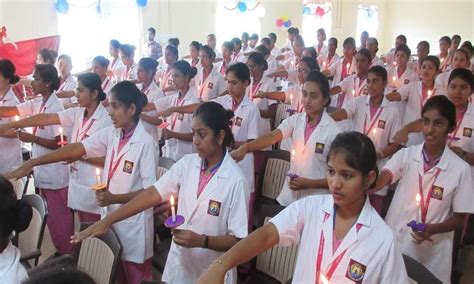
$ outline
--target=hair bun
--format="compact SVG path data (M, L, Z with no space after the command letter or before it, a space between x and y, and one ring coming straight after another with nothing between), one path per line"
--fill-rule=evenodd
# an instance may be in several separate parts
M14 229L17 233L22 232L27 229L31 221L32 217L32 208L26 201L22 200L18 200L15 207L17 215L16 213L16 221L14 225Z
M99 93L99 99L100 101L104 101L107 97L106 93L102 90L100 90Z

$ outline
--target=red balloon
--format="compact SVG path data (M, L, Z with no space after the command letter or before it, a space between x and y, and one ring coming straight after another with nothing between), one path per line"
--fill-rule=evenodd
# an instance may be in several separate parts
M325 10L319 6L316 8L316 14L320 16L323 16L325 14Z
M277 19L276 23L277 27L282 27L284 23L285 22L281 19Z

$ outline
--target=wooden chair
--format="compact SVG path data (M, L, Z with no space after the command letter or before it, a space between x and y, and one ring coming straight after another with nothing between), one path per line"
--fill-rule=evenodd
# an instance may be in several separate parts
M158 179L166 173L172 166L175 162L175 161L170 158L164 157L160 157L158 161L158 165L156 175L157 173L157 179Z
M290 114L287 110L291 109L291 105L284 103L280 103L277 108L274 123L274 128L276 128L280 125L282 121L290 116Z
M425 267L420 263L414 259L404 254L403 253L403 257L405 265L409 278L410 278L415 281L419 284L441 284L442 282Z

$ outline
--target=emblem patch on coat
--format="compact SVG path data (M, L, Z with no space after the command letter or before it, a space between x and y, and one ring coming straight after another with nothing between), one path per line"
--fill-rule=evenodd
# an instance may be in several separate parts
M404 82L405 85L410 83L410 80L409 79L405 79Z
M316 143L315 152L319 154L322 154L324 151L325 144L321 143Z
M437 186L433 186L433 188L431 194L431 198L439 200L442 200L443 196L444 188Z
M182 121L184 118L184 113L179 113L178 116L178 120Z
M134 163L130 161L126 160L125 160L123 168L123 172L125 172L129 174L131 174L133 170Z
M378 121L378 125L377 127L381 129L385 129L386 121L382 120L380 120Z
M363 282L362 281L364 277L366 269L366 266L352 259L351 259L348 266L345 277L359 284Z
M172 85L173 83L172 79L170 79L167 81L167 85Z
M243 120L241 117L236 117L235 121L235 125L240 127L242 123L242 119Z
M222 203L217 201L211 200L209 200L208 211L206 212L210 215L215 216L219 216L220 212L221 204Z
M208 89L212 89L213 88L213 84L214 83L210 82L208 84Z
M463 130L463 136L466 137L467 137L471 138L472 136L472 129L470 128L465 127Z

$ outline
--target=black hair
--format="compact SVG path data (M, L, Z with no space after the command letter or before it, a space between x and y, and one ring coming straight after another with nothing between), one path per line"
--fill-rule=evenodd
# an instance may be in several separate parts
M399 46L395 49L395 53L396 53L400 51L404 53L408 57L410 57L411 53L411 51L407 45L404 44Z
M16 84L20 79L20 77L14 73L17 71L14 65L10 60L6 59L2 59L1 61L0 59L0 73L5 79L9 79L9 83L12 84Z
M139 121L140 115L144 106L148 104L147 96L140 91L135 84L129 81L123 81L116 84L111 90L111 95L114 97L128 108L133 104L135 105L136 111L133 118L136 123Z
M196 47L194 48L198 51L202 48L202 44L196 41L192 41L190 44L190 46Z
M323 35L323 41L325 41L327 39L325 30L322 28L321 28L317 30L317 34L320 33Z
M372 60L372 56L369 50L365 48L363 48L358 51L357 52L356 54L360 55L368 59L369 64Z
M248 60L248 61L252 60L256 65L262 66L263 71L266 71L268 68L268 64L266 60L265 59L263 54L259 52L253 52L249 55Z
M310 70L313 70L320 71L320 67L316 59L315 59L311 57L303 57L300 61L300 63L303 62L307 64Z
M55 51L50 49L44 48L42 50L41 48L38 52L45 62L47 62L50 64L54 64L58 55L59 54Z
M226 75L231 72L233 72L239 81L246 81L250 82L250 71L247 65L243 63L240 62L236 62L238 63L233 64L228 67L226 71Z
M27 229L32 218L32 209L30 205L23 200L17 200L17 196L14 190L13 186L9 180L2 176L0 176L0 241L3 242L9 238L14 230L17 234Z
M372 73L380 77L381 77L383 82L387 82L387 77L388 77L386 69L384 67L377 65L373 66L368 70L368 73Z
M461 49L456 49L454 53L454 54L458 52L462 53L465 57L468 62L469 62L471 57L468 51L464 49L460 48Z
M452 42L450 37L448 36L442 36L439 41L440 42L445 41L443 42L447 42L450 46Z
M135 48L136 50L135 46L128 44L122 44L124 45L120 45L120 51L127 57L132 57L134 56Z
M303 37L299 35L296 35L293 41L294 42L292 43L297 42L304 47L305 45L305 43Z
M186 76L189 76L189 80L191 80L197 73L197 68L191 66L187 61L183 60L179 60L173 64L172 69L176 69L177 70L181 73Z
M270 51L262 44L257 46L256 45L255 52L259 52L260 53L265 57L270 55Z
M208 45L204 45L200 50L204 51L211 59L215 59L216 57L215 51L210 47Z
M244 38L250 39L250 37L248 33L247 32L243 32L241 36L242 38L246 37Z
M173 45L167 45L165 49L166 50L173 54L175 56L176 60L179 58L179 53L177 47Z
M230 41L225 41L222 45L222 47L231 51L235 50L234 49L234 44Z
M267 45L271 45L271 41L270 38L266 37L264 37L261 39L261 43L263 43Z
M325 107L329 106L329 105L331 101L330 93L329 84L327 77L320 72L316 70L313 70L308 73L305 82L313 82L317 84L318 85L323 96L323 100L327 98L327 103L323 106Z
M421 64L423 64L423 62L427 61L432 62L435 66L437 71L438 69L439 71L440 65L440 59L438 57L431 55L429 55L427 56L421 60Z
M234 37L234 39L233 37L231 41L234 45L234 47L237 46L241 46L242 44L242 43L241 39L240 39L236 37Z
M29 274L29 279L21 283L26 284L61 284L65 283L72 284L96 284L95 280L90 276L76 267L71 265L65 267L58 265L50 265L42 269L36 270L30 275Z
M306 51L310 52L312 58L317 59L318 54L317 53L316 49L312 46L310 47L306 47L305 50Z
M97 56L93 58L92 62L97 64L101 66L101 67L108 68L108 66L110 62L108 59L103 56Z
M274 42L278 41L277 40L277 35L274 33L272 32L268 34L268 38L269 38Z
M259 36L255 33L254 33L250 36L250 40L258 40L259 38Z
M151 72L152 76L153 78L157 70L158 64L158 63L155 59L148 57L144 57L139 60L138 65L139 65L147 72Z
M209 37L213 39L215 42L216 38L215 34L211 34L213 33L207 35L207 37Z
M177 48L178 48L180 43L179 38L175 37L177 38L169 38L168 41L168 45L171 45L176 47Z
M338 46L338 42L337 38L333 37L332 37L328 40L328 44L331 40L332 41L334 42L336 47Z
M350 45L354 48L356 48L356 43L354 38L353 37L350 37L346 38L343 42L343 47L348 46L346 45Z
M368 40L369 42L369 40L374 42L377 47L379 46L379 42L378 42L377 38L373 37L369 37Z
M290 27L287 31L287 33L294 35L299 35L299 29L295 27Z
M374 188L378 175L376 148L370 138L363 134L355 131L351 131L349 132L344 132L337 135L331 144L329 152L327 156L327 163L335 154L340 154L348 166L362 173L363 176L367 176L371 171L375 171L376 175L376 178L369 188Z
M151 34L156 35L156 31L155 28L151 27L150 28L149 27L147 31L153 33Z
M44 83L50 83L50 87L51 91L57 90L59 88L60 84L60 80L58 74L58 72L54 65L48 64L37 64L35 68L35 70L39 75Z
M422 109L421 114L422 118L427 111L434 109L441 113L439 114L448 120L449 132L455 129L456 123L456 110L454 104L445 96L438 95L440 96L434 96L427 100Z
M451 39L453 41L456 39L460 41L461 41L461 36L457 34L456 34L452 36Z
M230 110L225 109L219 104L215 102L205 102L198 107L194 113L194 117L198 117L205 125L213 130L214 135L217 135L222 129L225 133L225 137L223 141L223 147L229 147L233 148L235 143L234 137L231 129L229 125L230 120L234 117L234 113Z
M427 50L429 54L430 48L430 44L426 41L420 41L417 46L417 48L419 47L423 47L427 49Z
M68 62L68 65L69 63L72 67L72 60L70 56L66 54L62 54L58 57L57 61L58 59L58 61L62 59Z
M365 36L369 37L369 33L367 31L363 31L361 34L361 36L363 35L367 35Z
M98 102L102 101L106 99L106 95L102 88L102 83L100 77L96 74L91 72L87 72L87 73L80 74L78 77L78 81L82 83L82 85L91 91L91 92L96 91L98 92L97 100Z
M401 34L402 35L399 35L395 38L397 39L401 39L404 43L405 45L407 43L407 39L405 35Z
M120 49L121 44L120 43L118 40L114 39L112 39L111 41L110 39L109 45L113 48L117 50Z
M448 86L451 81L457 78L459 78L463 80L469 84L471 88L471 93L474 89L474 75L470 70L463 68L457 68L453 70L452 69L450 76L449 75Z

